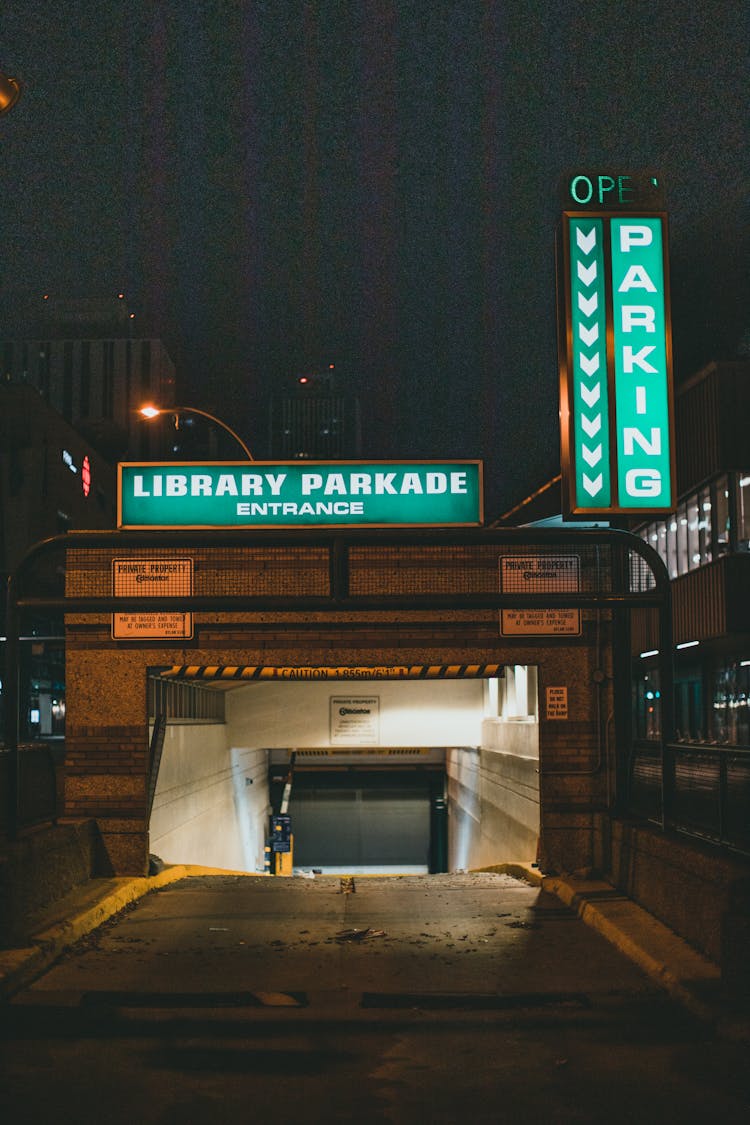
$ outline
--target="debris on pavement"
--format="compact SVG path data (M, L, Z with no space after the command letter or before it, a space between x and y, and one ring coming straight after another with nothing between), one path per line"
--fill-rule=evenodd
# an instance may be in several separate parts
M336 940L341 943L350 942L360 942L368 938L388 936L385 931L368 928L362 929L352 928L340 931L336 935Z

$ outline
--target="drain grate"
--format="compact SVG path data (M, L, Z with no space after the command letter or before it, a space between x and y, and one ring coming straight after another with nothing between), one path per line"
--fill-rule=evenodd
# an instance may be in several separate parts
M578 993L534 993L503 995L499 994L455 993L376 993L368 992L363 994L361 1004L362 1008L448 1010L507 1010L537 1008L563 1008L588 1009L592 1004L586 995Z
M82 994L80 1002L83 1007L157 1008L174 1009L270 1007L305 1007L309 1004L307 994L302 992L148 992L104 991L93 991Z

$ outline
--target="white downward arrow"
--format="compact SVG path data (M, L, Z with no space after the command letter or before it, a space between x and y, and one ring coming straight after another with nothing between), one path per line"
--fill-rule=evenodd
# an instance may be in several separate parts
M585 489L592 497L601 490L603 481L602 473L599 473L593 480L584 473L582 476L582 482Z
M576 229L576 238L577 244L584 254L589 254L596 244L596 228L592 227L588 234L584 234L580 227Z
M583 413L581 416L581 426L589 438L593 437L598 433L601 428L601 413L594 416L593 420L589 420Z
M600 357L598 353L595 353L592 357L587 357L585 354L581 353L579 357L580 366L585 374L590 376L596 373L599 369Z
M588 407L593 407L600 398L601 388L601 384L597 383L589 389L582 382L579 386L581 397Z
M589 286L596 280L597 274L597 265L596 261L592 262L588 267L584 266L582 262L577 261L577 271L578 277L584 285Z
M580 292L578 294L578 306L585 316L590 316L597 310L598 304L598 295L595 291L588 299Z
M597 341L599 334L599 327L597 323L594 323L591 327L587 327L583 324L579 324L578 329L579 335L583 343L587 346L591 346Z
M588 448L585 443L582 443L581 450L583 458L590 467L594 467L601 459L602 455L602 444L600 443L591 449Z

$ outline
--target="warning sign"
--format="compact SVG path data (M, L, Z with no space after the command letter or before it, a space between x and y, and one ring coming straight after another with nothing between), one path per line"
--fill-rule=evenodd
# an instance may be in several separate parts
M548 686L546 689L546 718L549 720L568 720L568 690L567 686Z
M193 559L162 558L140 559L114 559L112 563L113 571L113 594L117 597L128 597L191 596L193 587ZM149 639L190 639L193 634L192 613L172 612L138 612L116 613L112 616L112 639L144 640Z
M516 592L525 594L578 592L580 588L580 556L574 555L557 556L538 555L534 556L504 556L500 558L500 590L504 593ZM500 613L500 633L504 636L546 636L581 635L581 617L579 609L552 609L540 607L528 609L503 609Z

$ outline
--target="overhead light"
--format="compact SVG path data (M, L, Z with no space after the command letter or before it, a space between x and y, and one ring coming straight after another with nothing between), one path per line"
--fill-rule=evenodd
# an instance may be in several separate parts
M697 640L693 640L688 642L684 642L676 645L677 650L689 648L697 646L700 642Z
M659 653L659 650L650 650L639 653L640 658L645 658L660 654Z

